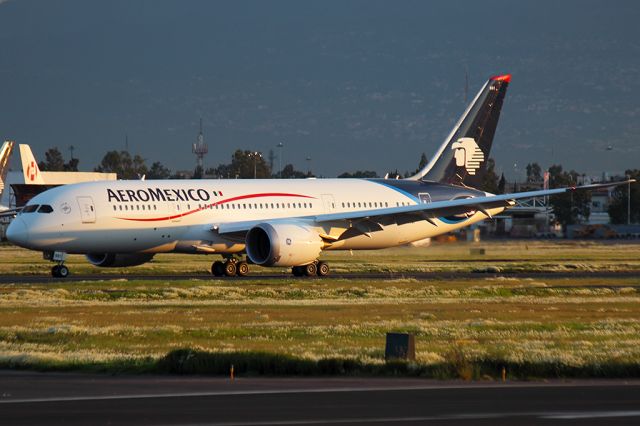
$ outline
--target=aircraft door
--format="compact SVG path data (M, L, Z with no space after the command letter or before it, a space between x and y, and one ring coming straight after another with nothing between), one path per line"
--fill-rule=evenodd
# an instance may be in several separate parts
M96 220L96 216L95 207L92 198L88 196L78 196L77 199L80 211L82 223L94 223Z
M321 197L323 202L324 212L326 213L330 213L334 212L335 208L335 203L334 198L332 194L322 194Z
M179 222L181 219L182 211L181 209L185 207L183 205L182 207L179 203L175 202L170 202L169 205L169 210L172 222Z

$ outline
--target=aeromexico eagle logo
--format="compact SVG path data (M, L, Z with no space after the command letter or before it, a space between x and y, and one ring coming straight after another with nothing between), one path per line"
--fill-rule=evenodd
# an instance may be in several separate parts
M455 151L454 155L456 162L456 166L460 167L464 167L469 175L475 175L481 164L485 159L484 153L473 138L463 137L452 144L451 149Z

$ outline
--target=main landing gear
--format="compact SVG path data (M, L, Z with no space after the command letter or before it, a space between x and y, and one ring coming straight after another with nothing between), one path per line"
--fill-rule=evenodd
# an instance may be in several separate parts
M226 276L230 277L235 275L243 277L249 275L249 266L247 262L243 260L239 260L235 258L228 258L225 262L219 261L213 262L211 270L212 274L217 277Z
M306 265L296 266L292 267L292 274L295 276L321 276L326 276L330 273L329 265L325 262L317 261Z
M217 277L228 276L226 277L238 276L243 277L249 275L249 265L247 261L238 259L233 257L229 257L224 261L214 261L211 268L211 274ZM330 271L328 263L320 261L316 261L309 264L292 267L292 274L299 277L306 276L310 277L315 276L323 277L328 275Z
M68 267L65 266L64 263L67 257L67 254L63 252L43 252L43 259L49 260L58 263L51 268L51 275L56 278L66 278L70 274Z

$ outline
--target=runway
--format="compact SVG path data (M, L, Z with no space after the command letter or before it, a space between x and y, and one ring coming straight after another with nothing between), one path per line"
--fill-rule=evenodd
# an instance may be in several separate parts
M3 424L20 425L51 424L79 425L94 424L180 425L280 425L417 424L602 424L637 424L640 420L640 381L581 381L544 383L444 382L416 379L302 378L240 378L232 381L227 378L150 376L118 376L0 371L0 416Z
M0 275L0 284L43 284L67 282L106 281L112 280L153 281L199 280L204 281L221 280L225 281L278 280L285 278L295 280L314 280L339 279L343 280L360 279L374 279L378 280L393 279L438 280L449 279L481 279L494 277L537 278L578 278L582 277L597 278L622 278L627 277L631 278L640 277L640 272L632 271L565 271L557 272L502 272L498 273L472 272L430 272L340 273L332 274L326 277L295 277L289 274L259 274L242 277L235 276L231 277L215 277L209 274L181 274L163 275L141 274L72 274L65 278L55 278L49 275Z

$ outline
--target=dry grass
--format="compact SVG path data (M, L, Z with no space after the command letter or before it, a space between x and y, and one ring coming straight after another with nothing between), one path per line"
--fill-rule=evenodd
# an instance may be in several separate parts
M76 367L92 365L138 366L143 369L166 364L165 354L181 348L194 348L203 365L215 366L200 371L216 372L231 357L242 358L252 353L288 364L294 372L315 371L319 364L343 371L377 371L382 368L385 333L393 330L416 333L418 360L411 372L428 375L477 377L479 373L497 376L503 364L523 375L576 374L582 372L614 371L623 374L640 365L640 278L634 274L608 278L487 278L421 281L413 279L361 280L328 279L307 281L294 279L233 281L218 280L150 281L129 281L125 279L46 285L0 285L0 365ZM623 265L637 266L640 249L635 245L547 244L528 245L510 243L507 256L530 270L555 258L562 264L572 258L589 268L619 268ZM372 255L368 264L383 268L385 259L395 261L394 268L420 264L418 254L398 249ZM448 253L459 261L436 261L455 268L482 263L467 255L469 246L448 246ZM494 245L485 258L510 265L504 252L492 254ZM30 256L21 251L11 256L18 265L27 264ZM7 247L2 249L1 270L11 270ZM347 267L351 259L348 254L333 254L336 263ZM354 360L350 367L337 367L325 360ZM432 257L444 256L442 247L436 247ZM176 268L187 270L191 266L177 262ZM422 259L425 268L432 268L432 263ZM162 256L160 266L169 268ZM431 249L416 249L423 255ZM403 263L403 253L411 253Z

